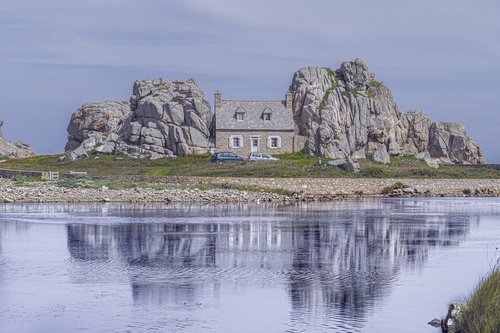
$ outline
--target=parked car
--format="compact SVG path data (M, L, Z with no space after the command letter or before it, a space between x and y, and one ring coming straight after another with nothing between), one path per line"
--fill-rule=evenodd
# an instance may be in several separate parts
M230 152L220 152L218 153L214 153L211 158L211 161L215 163L233 162L244 161L244 158Z
M251 161L275 161L279 160L279 159L268 154L264 153L258 153L254 152L249 154L249 158L247 158Z

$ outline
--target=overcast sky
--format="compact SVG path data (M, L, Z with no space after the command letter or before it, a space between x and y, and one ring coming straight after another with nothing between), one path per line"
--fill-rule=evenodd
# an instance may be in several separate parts
M419 107L437 121L455 121L466 125L469 135L484 149L487 161L500 163L500 1L432 0L409 1L401 0L362 1L228 0L85 0L0 0L0 119L5 120L4 135L11 140L22 140L32 144L39 154L62 152L66 141L66 127L72 113L83 103L108 99L129 100L134 80L161 76L173 80L197 78L211 102L214 90L221 89L224 98L273 99L282 98L290 83L294 72L303 66L324 66L338 68L342 61L362 57L379 81L385 82L391 89L402 111Z

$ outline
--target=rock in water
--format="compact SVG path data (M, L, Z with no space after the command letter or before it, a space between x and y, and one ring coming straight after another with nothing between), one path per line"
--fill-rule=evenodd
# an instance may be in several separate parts
M429 325L435 327L441 327L442 323L442 320L441 320L437 318L433 318L432 320L427 323Z
M107 101L100 103L85 104L72 115L68 130L68 141L66 145L67 156L72 159L87 155L95 152L117 154L124 154L134 157L153 159L166 156L173 156L207 152L210 144L210 125L212 121L212 115L210 105L203 92L195 80L177 81L173 82L161 79L136 81L133 88L133 94L128 102Z
M370 158L383 163L390 163L390 155L409 155L420 156L430 162L475 164L484 162L481 150L467 135L463 126L452 123L433 123L429 116L418 110L412 110L405 114L401 113L388 87L384 84L375 80L375 75L371 73L363 60L357 59L353 61L344 62L338 70L332 70L328 68L312 67L302 68L294 74L292 84L294 117L300 134L307 137L306 147L309 151L318 156L330 158Z
M458 302L454 302L450 304L446 318L443 319L442 324L442 328L443 332L452 333L459 333L458 324L462 319L464 312L466 309L466 304Z
M13 143L5 139L4 138L1 129L4 123L1 119L0 122L0 156L6 156L10 158L20 158L31 157L35 156L35 152L30 145L19 141L15 143Z

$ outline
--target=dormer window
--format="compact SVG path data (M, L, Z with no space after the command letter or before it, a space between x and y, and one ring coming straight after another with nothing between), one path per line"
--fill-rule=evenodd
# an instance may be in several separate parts
M244 117L245 113L243 112L236 112L236 120L241 122L244 121Z
M262 115L262 119L265 121L269 121L271 120L272 110L268 107L266 107L263 111Z

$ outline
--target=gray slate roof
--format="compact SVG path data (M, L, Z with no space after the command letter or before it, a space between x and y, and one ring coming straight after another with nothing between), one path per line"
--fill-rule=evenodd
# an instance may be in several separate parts
M250 100L222 100L220 108L216 109L216 130L244 130L267 131L294 131L294 124L292 110L285 107L284 101ZM237 121L236 116L236 112L245 112L244 121ZM271 113L271 120L264 120L263 113Z

